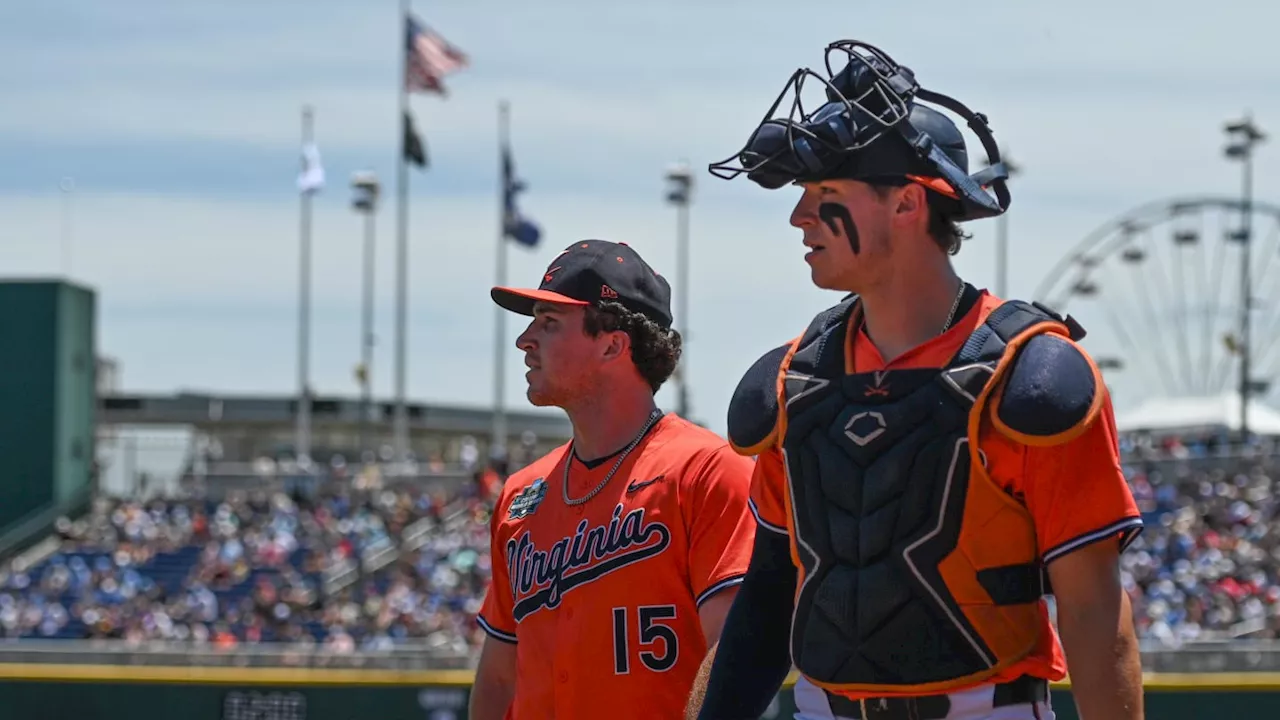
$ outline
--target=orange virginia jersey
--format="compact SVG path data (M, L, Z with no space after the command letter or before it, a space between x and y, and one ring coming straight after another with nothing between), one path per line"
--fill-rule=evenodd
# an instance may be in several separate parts
M987 457L990 476L1028 509L1033 519L1040 554L1046 564L1093 542L1111 540L1127 546L1142 527L1142 519L1121 467L1112 403L1108 394L1096 420L1078 437L1060 445L1044 447L1021 445L998 433L985 418L978 434L980 449ZM976 328L1001 301L984 291L975 306L948 331L886 363L861 329L848 333L847 357L852 357L853 372L882 371L883 382L892 383L894 369L941 367L951 359ZM793 559L797 558L791 523L787 479L781 453L775 445L760 454L754 474L750 507L764 530L791 536ZM993 678L997 682L1005 682L1027 674L1053 681L1064 679L1067 669L1062 647L1051 623L1045 602L1040 603L1041 641L1029 656ZM886 692L867 693L839 691L854 700L871 695L893 695Z
M569 446L562 446L508 478L492 519L492 580L477 621L493 639L517 644L517 682L514 702L506 717L513 720L681 717L696 673L708 650L699 616L699 605L714 595L741 582L749 563L756 528L747 504L753 461L735 454L724 439L670 413L659 420L597 495L583 505L571 506L564 501L563 477ZM614 466L616 455L590 467L575 457L570 468L569 497L575 501L588 495Z

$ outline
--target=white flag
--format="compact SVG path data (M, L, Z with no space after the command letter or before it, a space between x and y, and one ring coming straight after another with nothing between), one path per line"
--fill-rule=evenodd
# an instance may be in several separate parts
M309 144L303 147L302 158L302 167L298 177L298 186L300 191L304 193L317 191L324 186L325 176L318 149L315 144Z

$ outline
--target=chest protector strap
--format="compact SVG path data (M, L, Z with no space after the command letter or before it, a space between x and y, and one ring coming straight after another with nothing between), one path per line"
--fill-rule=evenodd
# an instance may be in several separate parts
M804 333L795 343L792 354L785 360L782 369L784 373L784 408L798 397L838 380L844 374L845 362L844 352L852 313L857 311L857 296L849 296L840 303L815 317Z
M941 370L958 397L976 405L978 396L997 374L1003 376L1023 345L1043 333L1049 332L1075 340L1084 337L1084 331L1072 317L1063 318L1040 304L1010 300L991 311L983 323L978 326L952 360ZM857 297L852 295L817 316L793 345L779 367L785 381L780 406L784 408L799 395L842 377L846 366L845 351L852 313L858 312Z

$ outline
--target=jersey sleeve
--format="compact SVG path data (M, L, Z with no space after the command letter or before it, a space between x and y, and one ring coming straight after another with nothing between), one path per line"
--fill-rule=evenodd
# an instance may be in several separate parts
M1122 551L1137 535L1143 527L1141 515L1121 467L1113 408L1107 396L1097 417L1085 432L1068 442L1054 446L1027 446L1023 457L1022 491L1026 505L1034 519L1044 562L1048 564L1065 555L1093 543L1106 540L1118 540Z
M488 635L498 640L515 644L517 640L517 625L514 619L511 587L505 549L505 541L500 532L501 522L507 503L499 501L495 507L490 522L490 548L491 580L476 621Z
M723 590L741 583L750 562L755 536L755 524L748 509L749 488L753 462L748 458L739 455L726 445L712 452L700 469L692 484L691 510L688 521L690 582L698 605Z
M788 536L787 514L785 497L787 492L785 471L781 452L775 447L771 447L758 455L751 477L749 506L752 514L762 530Z

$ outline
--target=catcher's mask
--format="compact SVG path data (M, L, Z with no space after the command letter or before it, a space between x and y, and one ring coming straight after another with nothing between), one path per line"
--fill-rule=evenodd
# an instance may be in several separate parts
M796 70L743 148L732 157L709 166L710 173L727 180L743 173L765 189L775 189L790 183L845 178L883 184L919 183L931 191L929 200L943 209L952 220L963 221L997 216L1008 210L1010 198L1006 183L1008 174L985 117L947 96L921 88L910 69L900 65L878 48L855 40L842 40L829 44L825 52L826 78L807 68ZM921 100L941 106L963 117L985 147L990 166L970 176L964 138L954 123L941 112L922 105ZM825 103L810 113L806 113L800 96L806 79L812 75L825 85ZM773 118L787 92L795 88L789 116ZM832 71L831 54L838 51L848 56L848 62L838 74ZM992 187L995 198L985 188Z

